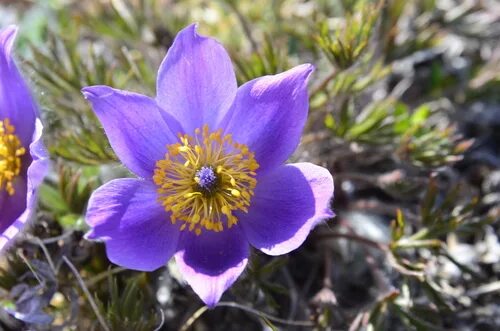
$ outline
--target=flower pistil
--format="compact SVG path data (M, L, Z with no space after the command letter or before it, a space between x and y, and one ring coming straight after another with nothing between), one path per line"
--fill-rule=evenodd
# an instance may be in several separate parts
M9 119L0 120L0 191L5 189L8 194L12 196L15 192L13 185L14 178L19 175L21 168L21 158L26 152L19 139L14 133L16 128L10 123Z
M246 145L234 142L231 135L222 135L222 130L210 132L207 124L201 128L196 129L193 137L186 134L179 134L180 143L171 144L167 146L167 152L164 159L157 161L153 179L156 185L160 202L166 210L171 213L171 220L174 224L178 220L182 220L181 230L188 229L199 235L203 229L218 232L231 227L238 221L234 213L237 209L246 213L255 187L257 183L255 170L260 167Z

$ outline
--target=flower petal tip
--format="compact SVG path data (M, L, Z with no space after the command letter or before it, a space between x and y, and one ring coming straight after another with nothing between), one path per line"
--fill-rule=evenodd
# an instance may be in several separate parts
M94 231L92 230L88 231L88 232L84 234L84 239L89 240L96 240L97 238L97 236L96 236Z
M202 42L207 39L209 39L214 40L217 44L221 45L220 42L215 39L214 38L203 35L198 32L199 24L198 22L194 22L189 25L183 29L179 31L179 32L176 38L177 39L190 38L188 39L183 39L186 40L191 40L191 42Z
M82 88L81 91L85 98L85 99L90 100L99 98L103 98L111 95L114 93L114 89L108 86L102 85L98 85L94 86L91 86Z
M308 80L310 75L315 71L315 66L311 64L307 63L296 66L290 70L301 72L302 72L303 77L306 81Z
M10 25L0 31L0 46L5 49L4 50L5 54L10 54L11 52L12 47L17 35L18 29L18 27L14 25Z
M220 297L216 300L206 300L208 301L203 300L203 297L202 300L205 304L208 307L206 308L212 309L216 308L217 305L220 299Z
M199 23L198 22L194 22L192 23L183 29L185 31L192 31L192 33L194 36L198 36L198 32L197 32L199 25Z

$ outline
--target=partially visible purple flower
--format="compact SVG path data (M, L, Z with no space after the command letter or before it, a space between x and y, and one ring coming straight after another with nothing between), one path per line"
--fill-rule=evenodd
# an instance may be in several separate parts
M251 81L238 88L229 55L216 40L196 34L196 25L190 25L179 33L159 69L156 99L104 86L87 87L82 90L101 122L114 150L124 165L139 177L113 180L95 191L90 199L86 219L92 228L86 238L105 240L108 257L113 263L133 269L151 271L164 265L174 255L181 272L193 289L209 307L215 306L223 293L239 276L247 264L250 245L270 255L286 254L302 244L313 227L323 220L332 216L330 201L333 194L333 180L327 169L307 163L283 165L297 146L307 117L308 105L307 80L314 68L307 63L277 75L262 77Z
M0 31L0 235L0 250L4 249L24 226L35 208L37 196L37 189L47 170L47 155L41 141L42 126L38 116L38 110L30 92L24 80L16 67L12 54L13 45L17 31L17 27L11 26Z
M28 272L20 277L19 281L23 281L11 288L9 296L15 303L15 307L3 307L6 311L17 319L27 323L32 327L50 324L55 319L44 311L46 309L58 288L57 280L55 276L54 272L48 264L39 260L33 259L29 262L34 271ZM32 286L28 284L30 279L37 280L36 285ZM47 329L42 327L41 329Z

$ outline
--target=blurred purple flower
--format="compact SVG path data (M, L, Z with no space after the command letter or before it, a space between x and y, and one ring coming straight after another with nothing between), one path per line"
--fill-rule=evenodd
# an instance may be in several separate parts
M17 69L12 56L12 50L17 30L13 25L0 31L0 234L0 251L5 248L22 228L35 209L37 196L37 189L47 171L47 156L41 140L42 126L38 116L38 110L29 90L21 75Z
M41 326L52 323L53 317L48 314L44 311L46 309L58 288L56 276L50 266L45 262L35 259L31 259L30 264L33 269L21 276L18 280L20 283L11 288L9 296L11 300L15 300L15 307L4 307L5 310L15 318L35 327L35 329L46 329ZM35 279L36 285L32 286L28 284Z
M123 164L141 178L113 180L95 191L90 199L86 219L92 228L86 238L105 240L108 257L113 263L133 269L150 271L165 265L174 254L182 274L194 290L208 306L215 306L226 289L231 286L245 268L249 254L249 244L270 255L286 254L300 246L312 228L322 220L333 215L329 206L333 191L333 179L326 169L307 163L283 165L298 145L308 111L307 80L314 68L309 64L301 65L278 75L262 77L251 81L238 88L230 58L222 46L214 39L198 35L194 24L179 32L159 69L156 99L104 86L87 87L82 90L101 122L113 148Z

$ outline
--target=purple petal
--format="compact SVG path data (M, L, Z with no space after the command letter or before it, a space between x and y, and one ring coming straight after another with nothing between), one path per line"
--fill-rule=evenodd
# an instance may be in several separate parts
M201 235L197 236L191 232L183 232L181 236L180 247L179 252L175 255L177 264L181 272L194 291L204 302L208 307L214 307L226 289L232 285L245 268L248 260L249 252L248 244L239 227L235 226L233 228L218 232L203 231Z
M14 237L24 228L25 224L29 221L36 209L38 194L38 189L48 169L48 157L41 155L33 155L33 152L31 158L24 158L31 161L31 164L27 170L25 170L24 175L17 177L14 183L15 195L9 196L5 190L0 192L0 251L8 246L12 245ZM37 138L36 142L40 142Z
M40 120L36 118L35 127L35 131L33 135L33 140L30 145L30 154L32 162L28 170L28 175L29 185L34 188L41 184L45 175L48 170L49 166L49 156L48 152L43 143L42 136L43 126Z
M159 105L173 115L181 124L187 133L192 134L196 128L201 128L205 123L215 130L229 108L236 94L237 84L231 61L225 49L214 39L198 35L196 31L196 25L192 24L179 32L161 65L158 73L157 86L157 100Z
M47 150L43 144L42 137L43 126L40 120L36 118L35 127L35 131L33 135L33 141L30 145L30 158L31 162L27 170L27 207L25 213L18 219L24 223L32 216L36 209L38 198L38 190L43 181L45 176L48 172L50 159Z
M11 197L4 191L0 192L0 251L6 248L13 243L14 238L24 227L27 222L32 216L36 208L38 193L38 189L48 169L49 158L42 141L42 136L43 126L39 119L34 120L34 132L29 133L31 138L29 148L30 154L23 157L22 160L23 165L20 176L14 182L15 194Z
M28 217L29 212L26 207L27 203L27 181L25 177L19 176L13 183L15 191L14 195L10 196L5 190L0 190L0 251L10 245L15 236L22 230Z
M8 118L14 126L16 130L15 132L25 147L29 146L33 137L33 133L35 129L35 119L37 115L37 108L26 84L16 66L12 56L13 45L18 29L14 26L10 26L0 31L0 120Z
M285 254L297 248L302 244L313 227L321 221L333 216L330 207L330 201L333 195L333 179L327 169L308 163L299 163L281 166L266 174L264 178L260 179L255 190L255 195L251 202L248 214L239 215L239 219L248 240L253 246L270 255L278 255Z
M226 132L232 134L235 141L247 145L255 154L256 159L260 166L259 173L280 165L285 162L297 146L307 117L308 107L307 79L314 69L312 65L304 64L280 74L272 76L266 76L250 81L239 88L234 103L223 124L226 128Z
M166 151L166 145L178 142L176 134L180 131L179 124L159 108L154 100L143 95L122 91L105 86L93 86L82 89L83 94L90 101L97 116L101 122L112 147L124 165L140 177L151 178L157 161L164 158Z
M91 231L86 235L88 239L101 239L105 241L108 258L114 263L127 268L144 271L151 271L164 266L174 253L177 246L179 234L178 227L173 225L170 220L170 216L157 201L155 185L145 180L128 178L113 180L102 186L93 193L90 199L86 217L87 224L92 227Z

